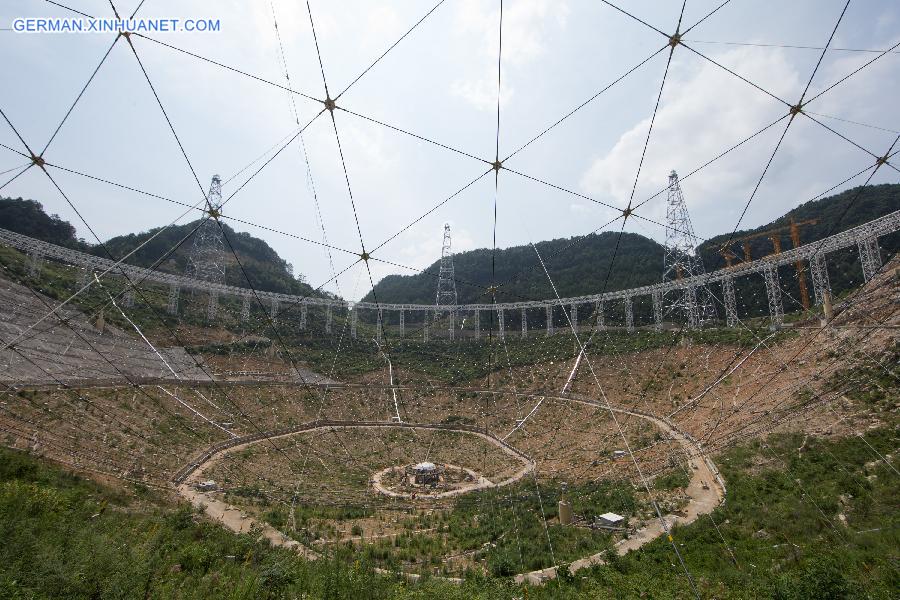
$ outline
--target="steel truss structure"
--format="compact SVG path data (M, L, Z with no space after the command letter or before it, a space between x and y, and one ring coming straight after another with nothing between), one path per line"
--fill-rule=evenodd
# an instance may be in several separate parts
M443 240L439 271L439 276L435 306L438 307L453 307L457 306L458 302L453 262L453 256L451 248L451 236L449 222L444 227Z
M480 338L480 312L495 311L499 314L509 311L545 308L547 317L546 336L555 333L553 317L555 307L569 308L584 304L597 307L597 326L604 327L603 308L608 301L623 301L627 309L636 297L650 297L654 302L654 326L661 326L660 299L667 294L681 294L717 284L722 287L727 327L736 327L738 317L734 281L738 277L760 276L765 280L771 320L779 326L784 318L777 268L804 260L810 263L816 304L822 304L825 292L830 292L826 264L826 254L854 246L859 248L864 280L868 281L881 264L877 238L900 230L900 210L815 242L749 262L745 262L713 272L636 288L583 296L523 302L442 306L440 310L454 314L468 313L474 316L476 339ZM169 287L169 312L178 312L178 292L183 289L206 293L212 298L233 297L242 299L241 319L248 319L253 293L248 289L145 268L114 261L56 245L0 228L0 244L19 250L29 257L29 267L49 259L104 276L125 274L134 284L153 283ZM269 304L272 316L276 315L280 306L324 307L326 315L326 329L330 329L334 311L340 310L351 315L351 336L356 337L359 310L382 312L382 323L401 323L401 335L405 335L406 311L424 313L423 340L430 340L429 321L435 317L435 305L362 302L353 303L337 299L293 295L256 290L256 297ZM626 316L626 329L633 330L634 322ZM505 327L503 318L498 318L501 327Z
M666 229L663 282L671 281L702 276L705 272L701 257L696 253L697 242L677 174L674 170L670 173L667 202ZM685 287L680 293L676 292L669 301L665 311L669 315L681 313L690 328L698 328L717 319L711 293L706 285ZM661 323L661 319L656 319L656 323Z

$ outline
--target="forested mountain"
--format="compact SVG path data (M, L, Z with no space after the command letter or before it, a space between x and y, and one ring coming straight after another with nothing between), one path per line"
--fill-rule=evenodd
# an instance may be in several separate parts
M56 215L47 215L39 202L17 198L6 198L0 197L0 228L9 230L54 244L84 251L88 250L88 245L84 241L77 238L75 228L69 223L61 219Z
M76 238L74 226L55 215L46 215L41 204L33 200L0 198L0 227L52 243L90 253L101 257L118 259L146 241L163 228L156 228L146 232L115 237L106 241L103 246L90 244ZM284 260L264 241L244 232L237 232L223 223L225 233L254 287L260 290L296 294L310 294L311 288L293 275L292 266ZM198 225L196 221L190 224L170 226L125 261L131 264L151 268L162 256L167 257L158 268L162 271L181 274L185 272L187 257L193 245L192 231ZM247 288L247 281L226 243L226 283Z
M538 242L536 246L562 298L641 286L657 282L663 277L663 246L639 234L607 232L600 234ZM454 258L459 303L489 302L485 289L495 280L498 302L554 298L554 292L531 245L498 249L493 257L490 248L458 253ZM814 219L818 222L801 226L801 243L809 243L873 219L900 208L900 184L887 184L851 189L829 197L802 204L771 223L757 228L735 232L734 239L788 225L791 218L801 221ZM303 294L312 292L309 286L293 276L292 269L265 241L222 225L254 287L261 290ZM102 247L76 239L74 226L54 215L46 215L38 201L0 198L0 227L60 245L106 256ZM177 245L159 269L183 274L193 241L191 233L197 222L169 227L128 259L129 263L148 267ZM434 262L424 273L410 276L390 275L382 279L365 299L383 302L433 303L435 299L439 261ZM828 255L831 284L836 294L861 283L856 252L849 250ZM105 242L106 249L118 259L160 231L158 227L147 232L116 237ZM730 236L726 233L703 242L698 249L709 272L725 265L718 249ZM749 310L762 310L766 299L760 282L747 282L743 297ZM226 244L226 280L229 284L246 287L246 279ZM787 310L798 297L796 274L791 268L781 268ZM774 251L769 237L759 237L749 242L753 259ZM900 249L900 234L895 233L879 240L885 258ZM781 233L783 250L793 246L787 231ZM741 245L735 244L731 250L741 256Z
M663 263L663 247L655 241L637 234L625 233L618 243L619 233L606 232L575 238L565 238L535 243L537 251L530 246L518 246L497 250L493 262L491 249L481 249L457 254L453 257L459 303L490 302L484 291L494 280L497 284L497 300L505 302L553 298L554 292L538 259L539 252L561 296L597 293L604 288L614 290L650 284L660 280ZM379 302L434 303L439 265L438 260L423 273L411 276L390 275L382 279L374 288ZM615 253L615 261L610 272L610 263ZM365 299L373 300L372 292ZM496 273L492 278L492 263Z
M608 233L577 238L561 239L538 243L537 248L543 258L561 297L584 295L635 287L660 281L663 273L663 246L638 234L625 233L617 250L613 270L609 272L610 261L616 248L617 233ZM801 226L801 243L809 243L868 221L900 208L900 184L884 184L851 189L836 195L803 204L767 225L735 233L734 239L789 224L791 218L800 221L816 219L818 223ZM551 298L555 295L531 246L518 246L497 251L495 258L498 301L536 300ZM390 275L380 281L366 299L371 301L376 294L379 302L413 302L432 303L435 299L439 261L435 261L424 273L408 276ZM488 248L455 254L454 264L460 303L488 301L484 291L491 281L491 252ZM860 274L855 251L829 254L829 271L833 289L837 293L860 284ZM707 271L722 268L726 263L717 250L730 237L727 233L703 242L698 248ZM782 283L787 292L786 309L797 298L796 275L788 269L782 269ZM760 258L773 252L773 244L766 236L750 241L752 258ZM744 296L749 309L758 310L765 304L765 294L750 283L751 291ZM900 245L900 234L881 237L881 247L885 256L895 253ZM793 247L787 231L782 234L782 250ZM742 247L738 244L731 249L740 256Z
M818 222L800 226L800 244L813 242L877 218L900 208L900 184L882 184L871 186L853 188L833 196L805 203L766 225L753 229L737 231L732 238L737 239L777 228L789 226L791 218L798 222L812 220ZM725 260L719 253L719 248L731 237L729 232L702 242L698 249L708 270L725 267ZM766 235L749 241L752 257L758 258L773 253L773 243ZM896 237L887 236L881 240L882 249L890 253L897 252ZM780 232L782 250L793 247L787 230ZM735 244L731 246L731 251L741 257L743 252L740 244Z
M294 277L292 266L264 241L245 232L235 232L229 225L222 223L226 239L224 260L227 284L242 287L248 287L244 272L250 277L252 286L258 290L297 294L308 294L312 291L311 287ZM146 267L153 265L161 256L169 255L162 266L162 270L175 273L184 273L193 243L192 231L198 225L196 221L188 224L170 226L129 257L127 262ZM163 228L155 228L146 232L115 237L105 242L106 249L116 258L126 254L158 233ZM104 250L99 245L90 249L94 255L105 256ZM240 259L240 266L231 251L231 246Z
M732 238L736 239L788 226L792 218L797 222L812 220L817 222L800 226L800 243L807 244L846 230L894 211L900 209L900 184L883 184L849 189L836 195L802 204L769 224L754 229L737 231ZM862 273L856 247L827 254L827 268L832 292L839 295L862 284ZM764 284L761 277L755 278L738 279L738 291L747 314L767 315L768 307ZM801 295L797 270L792 266L782 266L779 272L785 311L800 309ZM707 240L698 247L708 271L725 267L725 261L718 250L730 237L727 233ZM773 253L774 245L769 236L764 235L748 241L752 258L756 259ZM878 239L884 261L900 249L900 231ZM793 246L788 230L779 231L783 251ZM731 251L739 257L743 257L742 243L731 245ZM808 292L813 298L812 283L808 271L806 275Z

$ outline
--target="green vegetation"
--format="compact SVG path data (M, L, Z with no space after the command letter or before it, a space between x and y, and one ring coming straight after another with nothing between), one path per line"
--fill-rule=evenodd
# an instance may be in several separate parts
M146 332L158 334L166 344L179 345L168 330L184 325L207 328L210 324L207 315L208 298L207 294L194 294L182 289L178 315L167 314L168 288L153 284L143 284L135 297L135 304L127 310L129 317ZM56 300L65 300L81 288L82 270L51 261L45 261L38 275L30 275L28 267L28 256L7 246L0 246L0 266L3 276ZM109 302L108 291L121 305L121 295L125 288L123 278L113 276L103 278L103 288L94 285L79 294L71 304L93 318L104 308L104 321L130 331L131 326ZM218 300L220 309L216 324L226 329L245 332L257 330L264 335L271 334L267 319L261 315L269 310L269 306L261 307L256 303L251 304L250 319L245 323L240 323L241 300L233 297L223 297ZM288 308L279 315L279 328L298 329L299 311ZM322 331L324 319L311 311L310 328ZM268 343L253 335L251 340L242 343L249 348L260 347ZM205 351L221 353L227 350L210 345ZM341 319L335 318L336 327L340 327Z
M0 596L12 598L120 598L143 597L178 598L382 598L520 598L526 592L504 580L472 575L461 587L429 578L416 585L396 577L377 575L366 553L340 546L326 561L306 562L283 550L269 548L249 535L233 535L184 508L172 511L156 493L138 486L117 491L80 478L14 451L2 450L0 460ZM900 432L889 427L867 432L865 441L855 437L833 440L809 439L800 453L802 435L780 435L729 450L717 460L729 485L729 499L711 515L672 532L702 598L777 598L785 600L820 598L891 598L900 583L895 561L900 541L900 515L896 510L896 476L866 443L883 455L895 450ZM693 595L667 540L658 538L638 551L526 593L529 598L687 598ZM449 517L457 538L473 545L487 539L497 544L485 552L488 565L496 574L519 570L521 562L513 528L490 507L510 506L509 490L493 490L493 495L472 496ZM525 561L548 552L539 509L522 493L518 529ZM580 539L548 525L557 557L576 554ZM550 486L542 489L543 506L551 520L556 499ZM572 494L576 514L585 511L578 494ZM604 508L616 499L586 499Z
M0 197L0 227L52 243L91 253L104 258L110 258L108 251L115 260L147 242L125 262L148 268L162 258L166 258L158 269L183 275L193 242L192 233L199 221L181 225L172 225L166 228L155 228L146 232L115 237L104 242L105 248L75 238L75 227L55 215L48 216L37 201ZM264 241L245 232L236 232L224 222L222 226L230 247L226 242L226 283L241 287L250 287L230 251L232 246L251 281L252 286L259 290L305 295L314 290L302 281L302 276L295 279L292 266L284 260ZM171 255L166 255L175 247Z
M567 562L609 548L610 538L606 532L579 527L563 527L553 522L558 519L558 503L561 496L559 483L536 485L532 482L524 482L507 489L494 489L480 495L463 497L454 508L449 519L450 535L462 549L481 548L489 570L494 576L503 576L552 566L551 555L559 562ZM589 519L612 510L628 516L636 510L637 504L629 487L623 488L622 482L601 481L594 483L569 487L566 497L571 503L575 514Z
M568 296L595 293L602 289L617 242L618 233L605 232L600 234L538 242L537 247L561 295ZM495 279L499 285L497 302L506 302L552 298L554 293L532 247L528 245L496 250ZM641 235L627 233L622 236L607 288L611 291L655 283L662 277L663 246ZM479 249L453 255L459 303L490 302L485 290L492 282L491 249ZM377 284L374 291L380 302L402 302L433 303L436 277L439 269L439 260L420 274L407 276L389 275ZM364 300L372 301L372 292Z
M858 365L838 372L831 376L827 386L830 389L848 388L847 396L868 408L880 412L889 412L896 411L900 397L898 393L900 382L896 373L896 365L900 363L900 340L875 363L875 358L859 356Z
M435 584L410 588L404 580L376 575L365 559L342 548L327 559L309 564L287 550L274 549L249 535L234 535L214 523L206 522L186 506L173 511L158 493L139 486L124 490L113 490L65 472L17 452L0 449L0 598L49 598L414 598ZM472 597L446 584L437 586L444 598Z
M387 343L397 382L403 383L404 374L422 374L440 381L457 384L474 381L492 372L504 372L511 368L573 359L578 353L574 336L561 332L549 338L538 332L524 338L509 334L504 343L496 339L467 340L459 343L437 340L425 343L420 340L395 340ZM614 330L599 332L586 347L592 356L614 356L668 347L683 340L695 343L749 347L772 333L765 329L724 328L718 329L671 331L637 330L633 332ZM356 375L385 368L386 362L374 350L374 343L365 336L362 331L358 340L344 339L338 356L334 339L287 337L297 358L307 363L314 370L327 374L335 363L337 372ZM779 332L770 344L794 334L787 330ZM589 335L582 334L582 342L587 342Z
M0 197L0 228L6 229L47 242L83 251L88 251L89 245L76 237L76 230L71 224L63 220L57 215L47 215L40 203L33 200L25 200L21 198L6 198Z
M670 490L687 487L690 481L690 475L683 469L679 469L658 477L653 481L655 489L660 490Z
M235 232L228 224L222 223L225 239L226 284L249 288L244 272L250 277L252 286L259 290L302 295L310 294L313 288L294 276L292 266L283 259L263 240L244 232ZM116 257L123 256L146 241L151 240L127 260L131 263L148 268L173 248L179 247L162 265L161 270L183 274L193 242L192 232L198 221L183 225L171 225L159 234L162 228L155 228L143 233L115 237L105 242L107 249ZM239 267L231 251L232 247L239 258L244 271ZM106 256L101 248L96 247L91 251L99 256ZM158 233L157 238L149 239Z
M566 562L608 549L612 540L607 532L586 527L562 527L557 522L561 487L558 482L535 484L532 480L501 488L495 488L461 497L450 511L429 513L407 520L407 530L397 537L379 540L363 549L365 556L388 567L423 572L437 568L445 575L475 575L470 561L483 563L492 576L501 577L552 566L553 560ZM637 504L629 486L623 487L621 482L600 481L594 483L569 487L566 497L571 503L576 514L590 522L595 516L613 510L630 516L637 510ZM467 559L453 567L447 556Z

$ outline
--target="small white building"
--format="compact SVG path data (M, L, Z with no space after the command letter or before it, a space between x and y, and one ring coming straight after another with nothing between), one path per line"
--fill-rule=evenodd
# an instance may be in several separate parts
M612 457L615 459L621 458L625 457L627 453L626 452L625 450L614 450L612 453Z
M217 483L213 480L205 480L207 481L198 482L195 487L198 491L205 492L214 491L218 489Z
M597 516L597 525L605 527L622 527L625 523L625 519L623 516L610 512Z

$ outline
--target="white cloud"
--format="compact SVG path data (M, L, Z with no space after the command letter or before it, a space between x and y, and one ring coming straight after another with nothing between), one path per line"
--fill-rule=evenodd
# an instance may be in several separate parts
M482 77L455 81L451 85L451 92L481 110L488 110L496 106L496 59L499 49L499 10L494 2L483 0L466 0L458 5L455 27L462 49L471 46L473 40L477 50L472 58L473 64L482 65L481 69L471 69L470 72L486 72ZM547 48L549 31L554 28L562 30L565 26L569 11L567 2L547 0L520 0L505 4L503 18L503 68L523 68L543 55ZM500 104L508 103L515 91L503 84ZM484 65L492 65L489 71L485 71Z
M496 79L484 78L476 80L466 80L456 81L451 84L451 92L479 110L487 110L492 111L496 109L497 101L497 90ZM504 107L509 103L514 94L514 90L501 81L500 106Z
M579 203L572 203L570 206L570 211L575 214L581 215L588 214L593 212L593 207L585 204Z
M778 102L706 61L688 70L684 62L676 61L672 66L653 130L634 203L666 187L668 173L673 169L685 174L756 131L785 111ZM581 178L581 187L586 193L615 205L628 204L650 122L649 116L623 133L607 153L593 161ZM695 210L706 208L726 198L732 199L754 184L773 146L774 140L750 144L691 179L690 207ZM718 61L783 98L789 98L803 90L801 78L780 50L738 49L717 57ZM789 137L780 153L782 157L798 150L795 140ZM654 216L661 217L665 194L650 205Z

